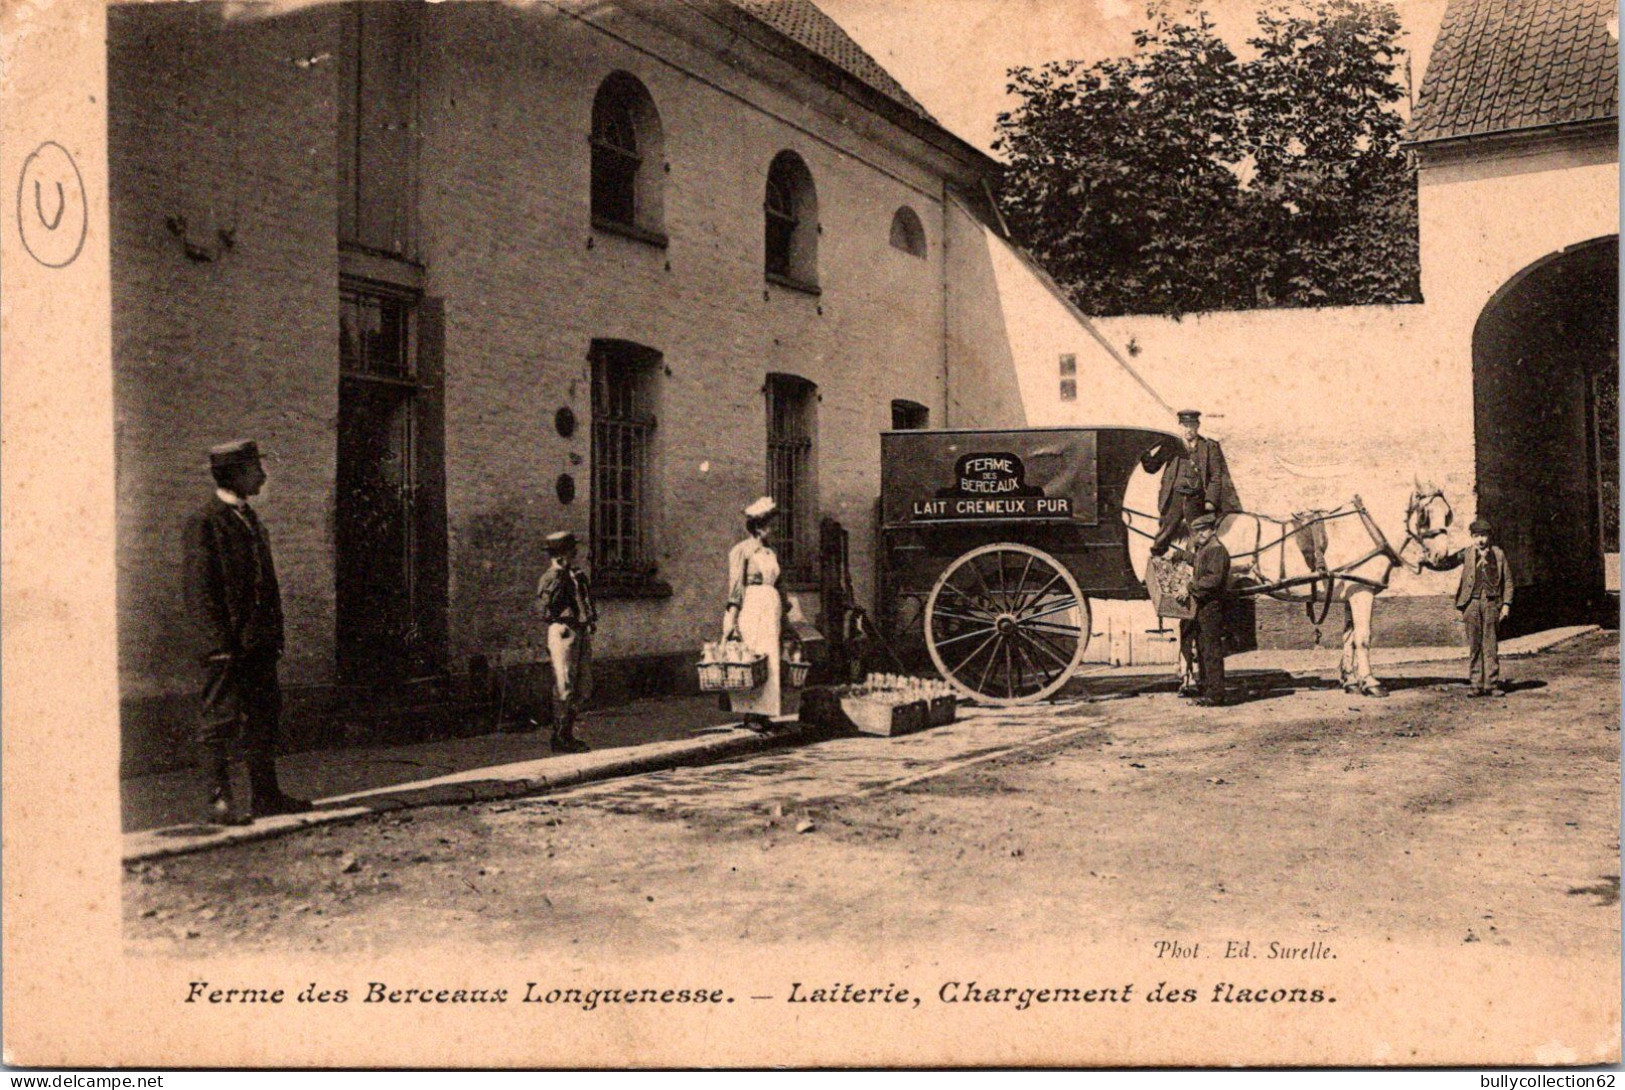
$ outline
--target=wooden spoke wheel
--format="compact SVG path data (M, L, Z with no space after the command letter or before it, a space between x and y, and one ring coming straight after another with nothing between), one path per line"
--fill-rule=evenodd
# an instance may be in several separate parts
M924 628L929 653L941 675L966 696L996 705L1021 704L1045 699L1060 689L1076 672L1088 643L1091 622L1088 602L1072 574L1050 555L1026 545L1003 543L980 547L954 560L937 580L925 605Z

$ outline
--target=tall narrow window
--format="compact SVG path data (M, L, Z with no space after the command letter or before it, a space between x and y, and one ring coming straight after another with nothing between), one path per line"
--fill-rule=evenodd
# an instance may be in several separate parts
M595 580L610 589L647 583L655 574L651 545L649 500L652 439L655 428L653 385L661 357L655 350L623 341L594 340L591 355L593 377L592 398L593 429L592 560Z
M765 194L765 275L769 280L803 290L815 291L817 284L817 202L812 177L803 160L793 152L785 151L778 154L770 165Z
M653 101L644 86L627 72L616 72L602 82L593 103L591 142L591 213L595 226L663 245L661 185L661 129Z
M924 258L927 254L925 235L922 223L913 209L905 205L897 208L891 225L890 240L892 247L916 257Z
M817 578L817 512L815 454L817 388L814 384L794 375L771 374L767 383L767 491L776 501L782 513L778 551L783 569L789 579L804 582Z
M793 239L798 223L796 216L793 190L781 179L770 175L767 187L765 210L766 254L766 270L768 274L787 278L791 275L790 260Z
M924 405L908 400L898 399L891 402L892 430L920 430L929 427L929 409Z
M343 676L354 679L388 680L408 676L424 651L419 611L418 446L420 388L416 381L416 299L409 294L346 282L340 292L340 371L335 533L336 628L338 661Z

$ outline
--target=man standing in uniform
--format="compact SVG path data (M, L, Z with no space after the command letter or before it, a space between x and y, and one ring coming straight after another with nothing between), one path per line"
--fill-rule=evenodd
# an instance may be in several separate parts
M1223 641L1224 605L1230 572L1230 559L1227 551L1215 534L1217 519L1212 513L1196 516L1192 523L1194 555L1192 591L1197 607L1194 621L1199 658L1202 695L1192 702L1201 706L1222 706L1226 701L1226 689Z
M1159 531L1151 546L1151 556L1163 556L1182 525L1189 528L1196 517L1203 514L1223 515L1242 510L1221 446L1216 441L1199 435L1201 412L1187 409L1176 414L1184 433L1184 442L1167 441L1142 455L1141 466L1148 473L1163 472L1159 490Z
M205 676L199 742L210 792L206 820L217 824L246 825L258 817L309 811L310 802L281 793L274 759L282 704L277 670L284 639L280 592L266 532L246 500L258 494L267 479L254 441L238 441L210 449L210 466L217 488L209 504L188 521L185 540L185 591ZM232 751L240 743L247 763L250 803L246 813L235 806L230 771Z
M554 678L554 699L551 745L556 753L580 753L590 748L573 734L578 705L590 694L590 639L597 621L586 575L574 566L577 544L575 536L567 531L550 534L546 539L546 548L552 558L537 587L537 607L546 626L548 650Z
M1429 568L1442 571L1460 567L1462 571L1455 598L1455 605L1462 614L1470 651L1468 672L1469 696L1484 697L1507 689L1501 679L1498 651L1498 625L1510 611L1514 587L1504 550L1490 543L1491 527L1487 520L1477 519L1470 526L1473 543L1456 552L1422 562Z

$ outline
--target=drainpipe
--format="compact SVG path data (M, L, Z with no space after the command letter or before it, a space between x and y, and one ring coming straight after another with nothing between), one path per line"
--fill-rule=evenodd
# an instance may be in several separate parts
M948 267L949 249L949 195L947 178L941 180L941 223L939 252L941 288L941 346L942 402L943 406L941 428L951 427L950 337L950 304Z

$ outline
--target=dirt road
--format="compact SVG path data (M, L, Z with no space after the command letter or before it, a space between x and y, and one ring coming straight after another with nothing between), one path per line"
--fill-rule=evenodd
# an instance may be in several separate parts
M1450 664L1391 669L1391 700L1351 698L1314 677L1271 686L1236 708L1190 709L1167 693L1032 712L1063 734L1002 756L898 761L899 742L845 738L723 766L667 772L521 802L420 810L131 869L126 878L126 931L134 951L184 954L333 950L361 953L449 941L584 957L829 941L886 951L903 935L930 934L940 941L1109 941L1112 936L1261 934L1277 927L1302 939L1491 944L1523 951L1618 958L1618 646L1607 633L1510 667L1520 687L1505 699L1469 700Z

